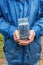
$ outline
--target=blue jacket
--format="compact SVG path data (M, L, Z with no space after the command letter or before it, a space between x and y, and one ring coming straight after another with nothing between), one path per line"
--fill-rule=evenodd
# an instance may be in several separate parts
M25 65L29 65L30 64L31 65L35 63L39 60L41 52L41 50L40 37L43 33L43 15L42 14L43 12L41 8L43 7L39 5L42 5L40 1L41 0L0 0L0 31L4 36L4 48L5 56L8 62L12 64L13 65L23 65L21 64ZM18 43L13 40L13 34L16 29L18 29L18 18L23 18L24 16L25 18L28 17L28 20L30 21L28 21L30 25L30 29L33 29L35 32L35 37L34 41L29 44L31 45L26 46L22 46L18 44Z

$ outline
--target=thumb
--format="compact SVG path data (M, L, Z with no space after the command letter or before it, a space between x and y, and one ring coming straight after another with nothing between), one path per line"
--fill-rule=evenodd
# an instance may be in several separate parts
M20 39L19 33L20 32L16 30L16 36L17 40Z
M31 39L31 35L29 35L29 39Z
M32 32L30 30L29 35L29 39L33 38L32 37Z

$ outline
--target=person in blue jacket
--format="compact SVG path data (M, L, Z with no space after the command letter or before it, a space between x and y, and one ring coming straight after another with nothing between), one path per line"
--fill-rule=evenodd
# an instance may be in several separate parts
M43 16L41 12L43 12L40 5L42 5L40 3L42 2L39 0L0 0L0 34L1 32L4 36L4 46L3 51L4 49L5 56L7 60L8 65L37 65L38 61L40 58L41 50L40 37L43 33ZM28 40L24 40L20 39L20 37L18 29L18 19L21 18L28 18L28 20L30 27L29 36Z

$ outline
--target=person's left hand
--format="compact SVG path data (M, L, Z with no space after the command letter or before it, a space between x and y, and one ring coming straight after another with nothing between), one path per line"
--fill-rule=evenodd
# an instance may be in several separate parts
M34 39L35 38L35 34L34 30L30 30L29 34L29 38L25 40L19 40L19 44L25 46L29 45Z

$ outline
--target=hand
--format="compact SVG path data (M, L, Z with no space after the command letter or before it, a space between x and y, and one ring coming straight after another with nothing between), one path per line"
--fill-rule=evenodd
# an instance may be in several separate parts
M19 32L20 31L16 30L13 35L14 40L17 42L19 42L20 36L19 37Z
M30 30L29 34L29 38L26 40L19 40L19 44L25 46L29 44L33 41L35 36L35 32L32 30Z

